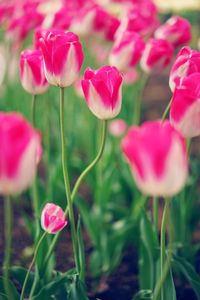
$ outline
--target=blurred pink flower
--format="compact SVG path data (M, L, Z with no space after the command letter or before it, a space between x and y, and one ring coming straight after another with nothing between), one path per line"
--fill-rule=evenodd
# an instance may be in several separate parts
M122 137L125 133L128 127L126 122L124 120L120 119L116 119L112 121L111 121L109 125L109 130L110 134L116 137Z

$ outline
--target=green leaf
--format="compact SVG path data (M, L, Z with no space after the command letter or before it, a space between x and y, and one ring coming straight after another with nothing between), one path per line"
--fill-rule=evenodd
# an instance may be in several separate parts
M69 298L67 299L72 300L79 300L77 299L84 300L89 300L86 294L86 292L84 284L79 279L77 275L75 275L73 279L73 281L70 285L69 292Z
M184 275L188 281L191 285L196 294L198 299L200 299L200 277L196 272L193 266L183 258L173 255L173 260L172 262L175 267L184 274Z
M85 263L86 265L85 256L85 252L83 240L82 234L81 223L80 216L79 214L77 229L77 236L78 242L79 254L80 270L80 277L83 282L85 279Z
M145 300L152 299L152 291L147 289L148 290L140 290L133 298L133 300Z
M15 286L14 285L10 280L9 282L9 289L12 294L13 299L17 300L21 298L20 297ZM8 298L5 292L4 285L4 280L2 276L0 276L0 293L5 299ZM8 300L10 300L9 298Z
M22 267L14 266L9 269L9 270L11 277L17 281L20 285L22 287L28 270ZM30 272L28 280L26 285L26 289L25 292L28 293L29 293L33 283L34 279L34 272Z

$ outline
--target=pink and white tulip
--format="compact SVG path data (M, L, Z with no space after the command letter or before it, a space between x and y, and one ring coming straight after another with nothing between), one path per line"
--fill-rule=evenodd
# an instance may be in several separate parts
M157 121L153 121L149 122L145 122L141 127L131 127L122 142L122 150L125 157L129 162L133 176L138 187L146 195L170 197L178 193L184 186L186 182L188 170L186 147L185 141L180 133L173 128L168 121L163 122Z
M192 36L192 32L191 25L187 19L182 18L178 16L173 16L164 24L159 27L155 32L155 37L159 39L166 39L176 47L187 44L191 40Z
M174 93L172 98L172 102L170 112L170 121L174 127L178 129L185 137L189 138L194 137L200 135L200 77L200 73L195 73L182 79L181 84L175 87Z
M120 34L120 39L117 39L115 44L114 45L109 57L109 61L111 65L115 66L121 71L127 70L130 67L132 67L136 65L139 61L141 57L143 51L145 47L145 44L143 40L140 35L134 32L126 31L121 35Z
M31 184L36 172L37 165L40 159L42 151L40 139L40 135L38 133L20 114L16 113L6 113L0 112L0 139L1 143L0 152L0 195L11 195L20 193L23 191Z
M154 70L160 70L168 66L171 61L173 54L173 47L168 41L160 39L150 39L146 45L146 46L141 59L141 66L144 71L148 73Z
M41 220L41 225L44 230L50 234L55 234L63 229L67 224L67 222L65 214L61 207L52 203L47 203L43 209L42 211Z
M183 78L184 78L188 76L193 73L200 73L200 52L195 50L191 50L189 47L185 47L181 49L181 50L178 54L174 64L173 65L170 74L169 84L172 91L174 91L176 85L180 85Z
M122 82L122 77L117 68L109 66L105 66L95 71L89 68L85 71L83 80L82 81L82 88L84 93L85 99L87 103L89 108L92 112L97 118L106 120L107 119L111 119L115 117L119 114L121 108L122 96L121 90Z
M48 83L44 74L43 56L40 50L29 50L27 49L21 53L20 60L20 76L22 85L25 90L29 93L34 94L32 95L41 94L47 91L48 87Z
M127 129L127 124L124 120L120 119L118 119L111 121L111 123L109 125L109 130L110 134L114 136L115 137L122 137L125 133Z
M61 87L64 87L72 85L78 77L83 61L84 57L81 44L79 41L78 36L71 32L66 32L59 30L51 30L46 32L45 36L40 39L41 43L40 43L42 54L43 52L45 74L48 82L53 85Z

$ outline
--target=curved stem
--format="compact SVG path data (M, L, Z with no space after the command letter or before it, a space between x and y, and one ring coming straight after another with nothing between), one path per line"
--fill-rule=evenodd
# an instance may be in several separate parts
M166 107L161 119L162 121L163 123L164 121L165 120L170 109L171 103L172 103L172 99L171 99L167 106L168 107Z
M44 232L40 239L39 240L37 244L35 249L33 258L30 264L28 271L27 271L25 279L23 285L21 294L20 299L20 300L24 300L24 295L26 287L26 283L27 284L30 273L36 259L37 255L40 245L42 242L44 238L47 234L47 232Z
M12 292L10 291L9 282L9 271L11 256L11 252L12 232L12 210L11 201L10 197L6 197L4 200L4 215L5 219L4 226L4 232L5 246L4 253L3 272L3 277L5 293L6 293L9 300L12 300L13 298Z
M66 148L65 145L65 135L64 114L64 88L60 87L60 123L61 143L62 163L64 182L66 195L68 208L69 208L69 217L71 232L73 247L75 262L77 271L79 272L80 270L79 260L78 249L77 238L76 234L75 221L73 209L71 194L71 190L69 180L69 176L67 166Z
M33 127L35 127L35 123L36 113L36 95L33 94L32 97L32 102L31 111L32 117L31 115Z
M159 198L155 197L153 199L153 221L156 233L157 233L158 229L158 208L159 210L158 203L158 199Z
M106 137L107 127L107 122L108 121L104 120L102 126L102 131L100 148L98 153L94 160L91 162L81 174L78 178L76 182L72 191L71 198L73 203L74 200L79 187L82 181L85 177L92 169L98 163L102 156L105 148ZM45 260L45 264L47 263L54 249L60 235L60 233L57 233L52 241L46 256ZM65 213L68 214L68 205L65 210Z
M163 213L161 229L161 239L160 254L160 258L161 274L160 279L157 283L154 292L153 300L157 300L161 292L161 300L164 300L164 294L163 285L169 270L170 266L172 251L170 251L166 261L166 263L164 263L165 261L166 251L165 244L166 226L168 219L170 203L170 199L166 199Z

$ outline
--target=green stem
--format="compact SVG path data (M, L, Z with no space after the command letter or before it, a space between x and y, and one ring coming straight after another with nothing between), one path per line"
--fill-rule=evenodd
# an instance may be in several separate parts
M24 295L26 287L30 273L36 259L39 248L44 238L47 234L47 232L44 232L40 239L39 240L37 244L35 249L33 258L30 264L28 271L27 271L25 279L23 284L21 293L20 300L24 300Z
M154 292L153 300L157 300L160 294L161 294L161 300L164 300L164 294L163 285L167 275L170 267L171 257L171 251L170 251L166 261L165 263L166 251L165 239L166 231L166 225L168 220L170 204L170 200L168 199L166 199L162 218L161 233L161 237L160 256L160 264L161 274L160 279L157 283Z
M163 261L163 266L161 274L160 279L157 283L155 288L153 296L153 300L157 300L161 291L161 297L163 297L162 288L168 273L170 269L171 262L173 253L172 244L172 227L170 213L169 215L169 230L168 234L169 238L169 250L167 255L167 259L165 263L165 265ZM165 201L165 205L166 209L164 210L167 210L166 215L168 215L169 211L170 199L166 199ZM161 233L162 235L162 230ZM160 298L163 299L165 298Z
M36 95L33 94L32 97L32 102L31 111L32 117L31 115L32 119L32 123L33 127L35 127L35 123L36 119L35 121L36 117Z
M161 119L162 121L163 122L164 122L170 109L171 103L172 103L172 99L171 99L167 106L168 107L166 107Z
M6 295L7 293L7 298L10 300L14 299L13 298L12 292L10 291L9 282L9 271L11 256L11 252L12 232L12 210L11 201L10 197L6 197L4 200L4 214L5 218L4 229L5 247L4 252L3 273L4 287Z
M158 214L159 210L158 201L157 197L154 197L153 200L153 220L156 233L158 230Z
M78 178L76 182L72 191L71 197L72 201L73 202L80 186L81 184L81 183L85 177L95 166L98 163L102 156L105 148L106 137L107 127L107 122L105 119L102 124L101 145L100 143L100 146L99 151L96 157L95 158L86 168L81 174ZM52 241L46 256L45 261L45 263L46 265L53 251L58 240L59 239L60 233L57 233ZM68 213L68 206L66 206L66 211L65 209L66 216Z
M72 200L71 195L71 190L69 180L69 176L67 166L66 148L65 145L65 135L64 114L64 88L60 87L60 123L61 143L62 163L64 182L66 195L68 208L69 208L69 217L71 232L73 247L75 261L77 272L78 270L79 273L80 269L77 239L76 233L75 222Z

